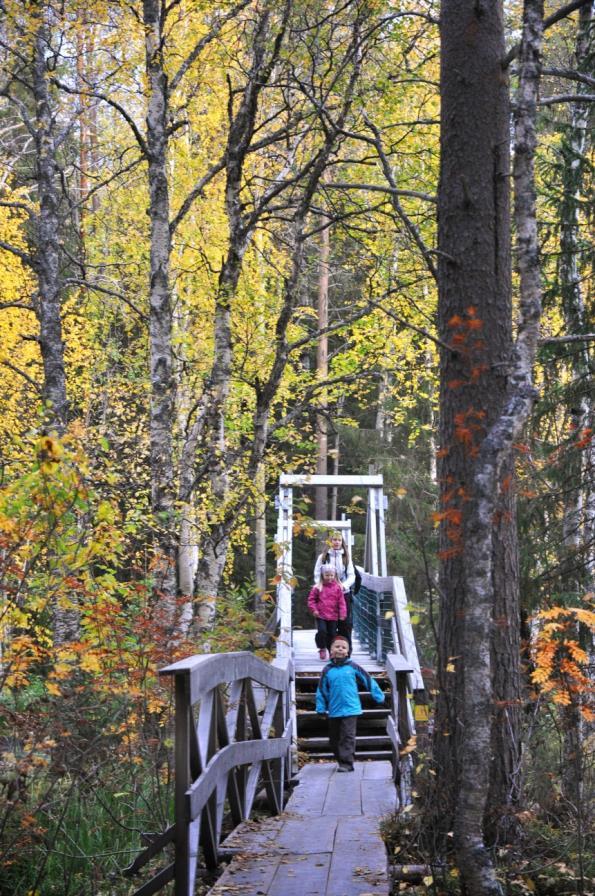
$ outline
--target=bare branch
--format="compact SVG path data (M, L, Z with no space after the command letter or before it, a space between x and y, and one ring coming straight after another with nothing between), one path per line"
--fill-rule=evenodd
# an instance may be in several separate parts
M545 30L583 6L592 1L590 0L573 0L571 2L562 7L556 12L552 14L544 20L543 25L544 30ZM503 69L507 68L514 59L519 55L520 49L520 43L511 48L504 58L502 64Z
M0 240L0 249L3 249L19 258L24 263L33 268L35 267L34 257L13 245L2 240Z
M142 312L125 294L119 291L106 287L83 278L77 278L71 277L66 280L64 284L66 286L76 285L107 295L114 297L122 301L136 313L143 321L147 321L147 315Z
M427 330L414 324L398 315L390 309L386 307L380 302L368 299L369 304L377 308L393 320L402 326L415 332L432 342L436 345L450 352L457 351L453 347L432 334Z
M595 87L595 78L578 71L570 69L544 68L542 71L542 75L547 76L554 76L583 83L589 86Z
M4 359L3 358L0 362L3 366L11 370L20 376L28 383L41 395L43 391L41 386L31 377L25 372L10 362Z
M544 337L538 340L538 344L541 346L557 344L565 344L574 343L595 341L595 333L587 333L583 334L578 334L556 337Z
M29 217L34 218L36 217L35 213L29 206L24 203L19 202L15 201L0 201L0 207L9 208L18 210L23 211L27 213Z
M401 190L395 187L372 184L355 183L345 182L330 182L323 185L323 189L334 189L359 190L375 192L382 192L399 196L417 198L435 204L437 201L436 197L428 194L410 190Z
M83 96L101 100L113 108L119 113L129 126L139 146L144 157L147 158L149 154L147 144L138 126L133 118L130 114L122 105L105 94L94 91L84 91L79 89L73 88L61 81L56 79L54 82L59 88L70 95Z
M196 183L184 200L180 208L170 223L170 233L173 235L184 218L191 208L195 200L200 197L206 187L213 179L217 174L225 168L226 160L225 155L206 172Z
M595 94L563 94L558 96L546 97L538 101L538 106L549 106L560 103L588 103L595 102Z
M390 196L394 211L404 224L406 229L422 255L430 272L436 281L438 280L438 273L430 252L423 239L417 227L405 212L398 198L398 191L390 164L383 147L380 131L373 122L364 115L366 123L374 135L374 141L382 166L384 174L391 188Z

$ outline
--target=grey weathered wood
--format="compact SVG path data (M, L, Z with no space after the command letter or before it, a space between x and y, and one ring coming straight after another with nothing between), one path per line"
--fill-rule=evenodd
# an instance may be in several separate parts
M387 720L387 732L389 736L392 743L394 749L398 755L400 747L400 740L395 721L390 715Z
M395 812L397 808L397 795L394 787L387 787L385 781L373 780L368 780L362 790L362 810L363 814L372 816L381 817Z
M216 754L207 766L199 779L192 784L187 793L188 804L187 808L191 818L195 818L198 812L212 793L221 777L235 766L248 764L265 759L278 758L286 753L291 743L291 723L288 721L284 736L280 738L247 741L231 744Z
M268 856L266 863L262 861L262 855L251 855L244 853L241 859L234 862L234 874L230 882L225 883L223 878L216 884L210 892L210 896L252 896L257 893L264 893L268 892L278 868L281 857ZM230 893L230 884L232 888Z
M175 863L171 863L156 874L152 879L135 891L135 896L151 896L175 878Z
M396 576L392 578L393 584L392 590L395 609L395 618L399 634L399 640L403 655L412 664L412 671L408 678L411 691L424 690L424 686L410 614L403 579Z
M224 846L240 851L209 896L226 896L230 893L267 896L361 896L365 894L388 896L390 889L386 851L378 830L378 809L384 809L383 794L393 792L390 763L356 763L354 774L339 774L335 763L307 764L299 773L298 782L283 814L274 819L264 819L262 823L247 822L226 839ZM358 805L354 815L339 815L341 801L344 807ZM371 790L370 798L365 797L367 788Z
M189 694L189 682L185 676L177 676L175 682L175 811L175 864L176 896L186 896L191 893L191 886L189 864L189 835L185 810L185 794L190 782L190 732L193 727Z
M122 873L126 876L131 876L137 873L143 866L169 843L173 840L175 831L175 825L170 825L165 831L156 836L152 837L148 845L134 860L127 868L123 869Z
M238 653L222 654L196 655L176 662L160 670L159 674L163 676L184 673L190 675L190 701L193 705L206 693L218 685L239 679L248 678L266 687L281 691L285 689L287 676L292 674L292 664L290 659L284 658L272 664L267 664L249 652L236 652Z
M175 861L170 870L164 869L136 891L136 896L150 896L175 877L175 896L193 896L200 848L207 867L215 867L219 860L219 848L225 805L229 805L233 821L237 824L248 816L262 775L270 809L276 814L281 811L292 738L289 694L293 669L291 661L285 659L268 664L249 653L191 657L160 670L162 675L174 675L176 704L175 719L175 825L148 847L129 867L133 873L173 838L175 845ZM260 707L255 699L254 685L258 686Z

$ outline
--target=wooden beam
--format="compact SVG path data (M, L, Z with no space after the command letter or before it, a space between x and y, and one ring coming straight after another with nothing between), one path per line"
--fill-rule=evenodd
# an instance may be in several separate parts
M196 655L172 664L160 670L159 675L190 675L190 705L194 704L204 695L218 685L238 679L249 678L260 685L282 691L288 686L288 678L293 677L293 665L289 658L284 658L284 663L274 666L265 662L247 651L226 654L218 654Z
M305 474L282 474L280 477L280 486L297 486L306 487L327 486L331 487L335 486L372 487L378 488L383 486L383 475L327 475Z

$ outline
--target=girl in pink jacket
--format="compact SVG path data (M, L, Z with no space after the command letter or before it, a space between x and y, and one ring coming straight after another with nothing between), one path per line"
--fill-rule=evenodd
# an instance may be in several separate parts
M323 564L321 570L321 576L319 584L313 587L308 596L308 608L316 618L317 630L315 637L316 644L319 649L319 656L321 660L326 661L329 655L327 651L337 631L337 624L339 620L344 620L347 615L347 608L342 588L338 581L335 568L330 564Z

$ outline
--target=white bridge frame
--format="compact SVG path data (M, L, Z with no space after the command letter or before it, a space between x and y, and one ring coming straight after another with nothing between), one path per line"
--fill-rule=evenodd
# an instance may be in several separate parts
M292 563L293 513L293 492L295 488L339 487L366 488L368 493L364 567L372 576L387 576L385 522L385 501L382 475L354 475L282 474L280 478L278 504L278 522L276 540L279 552L277 570L280 579L277 588L277 613L279 625L279 635L277 643L277 657L290 657L292 652L292 632L291 603L293 570ZM335 521L315 521L318 526L346 530L351 548L351 520Z

